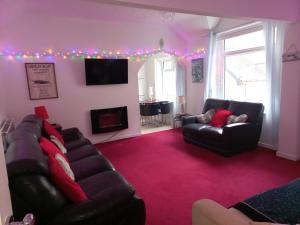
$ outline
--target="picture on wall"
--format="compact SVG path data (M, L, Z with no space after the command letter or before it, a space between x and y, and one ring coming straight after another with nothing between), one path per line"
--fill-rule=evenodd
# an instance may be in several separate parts
M203 58L199 58L197 59L193 59L192 62L192 82L195 83L202 82L203 80L204 66L204 62Z
M47 99L54 98L58 98L58 94L56 80L54 63L25 63L27 78L29 92L30 100Z

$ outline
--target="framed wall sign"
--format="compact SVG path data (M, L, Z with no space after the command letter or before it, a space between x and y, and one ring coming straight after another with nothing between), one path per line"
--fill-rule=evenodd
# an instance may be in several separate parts
M56 80L54 63L25 63L27 78L29 94L30 99L33 100L43 99L58 98L58 94Z
M204 62L203 58L198 58L200 59L193 59L192 62L192 82L195 83L202 82L203 80L204 66Z

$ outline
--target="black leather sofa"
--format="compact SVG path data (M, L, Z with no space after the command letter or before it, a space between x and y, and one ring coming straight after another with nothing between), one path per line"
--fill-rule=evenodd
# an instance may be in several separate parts
M48 168L47 157L40 148L38 141L42 135L42 121L34 115L27 115L14 131L7 135L7 151L5 155L14 216L18 221L27 213L33 213L37 220L37 225L129 225L145 225L145 208L144 201L136 195L133 187L115 170L113 166L99 151L90 141L83 137L80 131L76 128L67 129L62 131L63 137L68 150L67 156L71 167L75 175L75 179L80 185L87 196L89 200L79 203L70 202L58 188L54 184L50 178Z
M231 110L234 115L248 114L248 121L245 123L237 123L226 125L221 128L211 126L208 124L204 124L198 123L196 116L187 116L182 119L182 123L183 127L182 130L185 141L192 143L217 152L223 155L228 156L232 155L236 153L256 148L260 137L263 119L264 108L263 104L257 103L243 102L214 99L207 99L204 105L203 112L204 113L211 109L217 109L221 108Z

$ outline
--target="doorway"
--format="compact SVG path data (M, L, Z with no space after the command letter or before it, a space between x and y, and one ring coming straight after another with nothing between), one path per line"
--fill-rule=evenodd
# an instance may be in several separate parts
M140 122L142 135L144 134L166 130L173 128L173 121L174 115L178 113L178 96L185 96L185 76L182 67L177 63L177 59L173 56L163 53L159 53L149 58L140 69L138 73L139 104L140 108Z

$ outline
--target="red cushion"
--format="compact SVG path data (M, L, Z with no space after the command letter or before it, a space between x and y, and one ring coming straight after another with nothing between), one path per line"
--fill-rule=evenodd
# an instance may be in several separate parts
M43 137L42 137L39 142L40 146L44 153L45 153L49 156L55 156L55 154L61 154L68 162L68 159L66 157L56 145L49 140Z
M227 118L231 115L232 115L232 111L231 111L224 109L218 109L215 114L214 114L210 123L210 125L214 126L215 127L221 127L225 126L227 122Z
M74 181L69 177L61 166L58 162L54 157L55 156L49 156L49 160L48 162L50 174L53 181L57 186L64 194L64 195L72 201L76 203L82 202L88 199L86 195L78 183Z
M63 145L64 143L64 141L61 135L47 120L43 120L43 128L46 133L50 136L51 135L55 136Z

